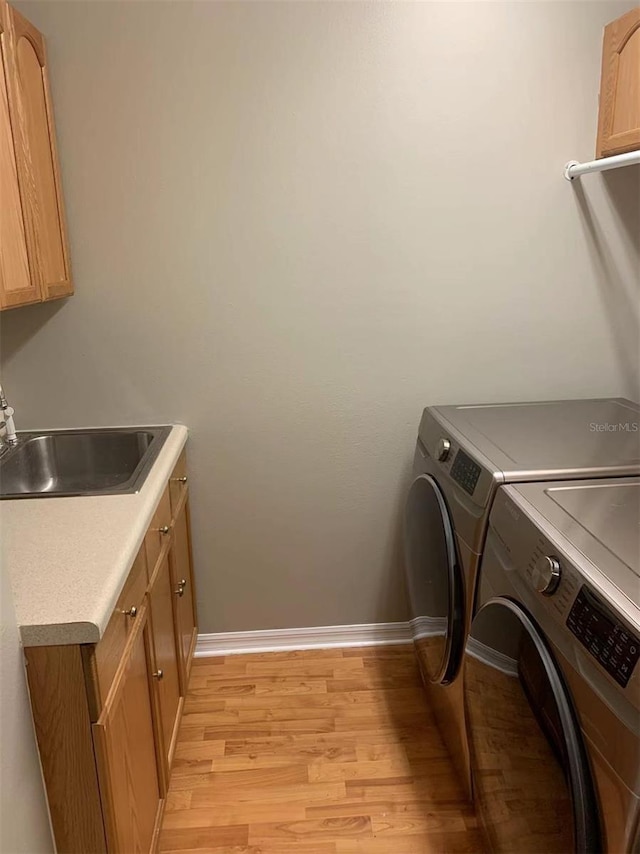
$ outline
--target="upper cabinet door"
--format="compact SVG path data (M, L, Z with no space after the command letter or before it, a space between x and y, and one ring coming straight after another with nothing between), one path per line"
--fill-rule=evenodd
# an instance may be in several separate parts
M640 7L637 7L606 26L604 32L598 130L596 157L610 156L640 149Z
M7 53L6 42L8 37L3 22L3 10L0 6L0 207L0 307L5 308L40 301L41 297L38 285L31 280L27 254L25 229L19 189L15 151L9 112L7 73Z
M40 292L43 300L69 295L74 292L70 272L52 110L49 89L46 55L43 37L36 28L14 9L0 0L4 7L8 93L18 175L32 283Z

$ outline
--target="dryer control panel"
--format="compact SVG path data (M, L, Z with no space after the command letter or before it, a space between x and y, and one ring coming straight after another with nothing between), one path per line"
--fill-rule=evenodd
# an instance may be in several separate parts
M622 687L626 687L640 655L640 640L615 618L614 614L584 585L580 589L567 618L567 626L583 645Z
M476 463L463 451L459 450L455 457L453 465L451 469L451 476L453 480L460 484L465 491L472 496L481 473L481 467Z

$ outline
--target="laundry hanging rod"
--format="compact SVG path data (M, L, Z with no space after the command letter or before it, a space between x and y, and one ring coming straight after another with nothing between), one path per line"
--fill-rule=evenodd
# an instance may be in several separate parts
M586 174L604 171L634 164L640 164L640 150L582 163L575 161L570 161L565 165L564 176L569 181Z

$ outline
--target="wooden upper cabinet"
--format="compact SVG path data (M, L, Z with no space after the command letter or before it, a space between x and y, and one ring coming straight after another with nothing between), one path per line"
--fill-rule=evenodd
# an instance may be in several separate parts
M0 253L2 260L1 298L2 309L73 294L67 243L44 39L38 30L4 0L0 0L0 23L2 44L3 78L0 91L0 172L2 185L0 231L2 242Z
M6 44L7 34L0 13L0 304L2 308L40 301L40 288L31 280L26 245L26 235L19 189L15 149L10 120L7 75L7 51Z
M600 96L598 130L596 153L597 158L619 154L640 149L640 7L637 7L606 26L604 32Z

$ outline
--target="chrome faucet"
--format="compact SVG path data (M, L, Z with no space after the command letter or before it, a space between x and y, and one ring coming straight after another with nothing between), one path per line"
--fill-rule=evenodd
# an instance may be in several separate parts
M1 413L0 420L0 425L4 425L5 429L5 435L4 440L0 439L0 454L9 447L17 445L19 440L17 436L13 417L14 413L14 409L9 405L1 384L0 385L0 409Z

